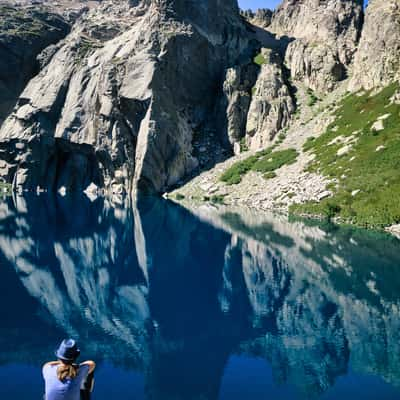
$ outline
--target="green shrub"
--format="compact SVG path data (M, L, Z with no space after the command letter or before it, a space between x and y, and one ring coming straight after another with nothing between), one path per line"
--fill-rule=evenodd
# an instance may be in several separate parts
M240 148L241 152L245 152L249 150L248 146L247 145L245 137L243 137L242 139L241 137L240 144Z
M237 184L241 182L243 175L250 171L254 163L258 160L258 156L252 156L244 160L236 163L232 165L229 169L224 172L220 178L220 180L230 185Z
M0 182L0 195L5 196L3 195L8 196L12 194L12 185L4 182Z
M316 138L311 136L311 137L308 138L303 146L303 150L306 151L310 150L313 146L313 144L315 139Z
M307 89L308 98L308 102L307 103L310 107L316 104L319 100L317 96L315 94L311 88Z
M261 66L266 63L266 60L264 56L261 53L256 56L255 56L253 60L255 64L259 65L260 66Z
M264 179L268 180L271 179L275 178L277 176L275 172L271 171L272 172L269 172L263 175Z
M283 132L279 134L278 137L279 140L282 141L286 138L286 134Z
M333 202L327 202L324 210L326 218L329 220L330 220L339 214L341 210L341 207L337 204Z
M230 185L237 184L241 182L243 176L251 170L265 174L271 172L273 172L285 165L291 164L295 162L298 155L297 150L291 149L273 152L271 147L253 155L244 160L234 164L221 175L220 180ZM267 174L265 179L270 179Z
M224 204L224 195L213 195L210 200L212 203L219 204Z
M282 166L291 164L295 162L297 158L298 154L296 150L292 149L285 150L274 152L263 157L258 160L252 167L252 169L258 172L264 173L274 171L282 167Z
M287 195L288 198L291 199L297 195L293 192L289 192Z

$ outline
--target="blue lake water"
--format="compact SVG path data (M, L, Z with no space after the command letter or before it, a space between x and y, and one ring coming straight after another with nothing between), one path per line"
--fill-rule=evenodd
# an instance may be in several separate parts
M233 400L254 399L363 399L400 400L400 241L385 234L292 221L268 214L222 207L198 206L190 211L163 200L143 200L132 206L123 201L114 205L101 198L91 202L86 198L41 197L6 199L0 202L0 399L42 399L41 364L51 359L60 340L70 336L80 341L83 357L97 360L96 385L93 399Z

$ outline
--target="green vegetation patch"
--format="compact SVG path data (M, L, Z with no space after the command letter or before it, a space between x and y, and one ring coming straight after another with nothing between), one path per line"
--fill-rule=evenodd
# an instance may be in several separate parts
M224 204L225 202L225 196L223 195L213 195L212 197L211 195L210 201L215 204Z
M94 51L102 47L101 43L92 39L88 37L82 37L81 40L80 44L77 50L76 56L76 60L75 60L77 64L81 64L83 60L90 56Z
M242 161L240 161L234 164L221 175L220 180L230 185L237 184L241 182L243 176L252 169L253 165L258 161L258 156L254 155Z
M12 194L12 185L4 182L0 182L0 195L7 196Z
M272 172L269 172L265 174L264 174L263 178L264 176L264 180L265 178L266 180L275 178L277 176L275 172L271 171Z
M351 94L344 98L335 113L336 119L322 136L309 139L304 146L304 150L314 153L316 157L309 167L310 171L319 173L333 180L336 184L330 186L334 196L321 201L291 206L291 212L301 214L318 215L337 219L342 222L370 228L382 228L389 225L400 223L400 105L391 102L391 98L399 88L399 84L395 83L374 94L370 92Z
M4 5L0 5L0 35L13 36L26 40L43 35L43 31L53 29L56 27L48 23L52 21L50 17L44 10L43 12L40 8L36 10Z
M221 175L220 180L230 185L236 184L240 183L244 175L250 171L254 171L262 173L266 179L270 179L276 176L274 172L275 171L285 165L291 164L295 162L298 155L297 151L293 149L272 152L273 148L271 147L259 152L241 161L234 164Z
M307 102L310 107L316 104L319 100L317 96L315 94L311 88L307 89L308 98L308 102Z
M258 172L265 173L272 172L280 168L285 165L293 164L296 160L298 155L297 151L294 148L285 150L273 152L264 156L259 158L257 162L254 164L252 169Z
M253 60L254 63L260 66L261 66L267 62L265 57L260 53L261 54L256 55Z
M246 142L246 141L244 136L240 141L240 148L241 152L245 152L249 150L248 146Z

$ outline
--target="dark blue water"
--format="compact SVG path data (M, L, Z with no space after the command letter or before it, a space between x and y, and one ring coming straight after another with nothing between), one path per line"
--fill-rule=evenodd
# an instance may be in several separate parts
M70 336L79 340L84 358L96 359L98 366L94 399L232 400L255 399L382 399L400 399L400 241L387 235L327 225L311 226L245 210L203 207L190 211L164 201L141 201L138 205L111 204L101 199L91 202L85 198L50 198L43 196L3 200L0 207L0 399L40 399L43 393L40 365L50 360L59 341Z

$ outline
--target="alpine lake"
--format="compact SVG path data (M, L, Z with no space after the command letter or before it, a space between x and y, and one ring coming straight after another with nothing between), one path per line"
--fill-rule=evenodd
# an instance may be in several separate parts
M400 240L387 234L321 223L293 221L272 214L205 204L188 209L166 200L144 199L132 205L124 198L114 202L101 198L89 200L86 196L58 197L43 196L7 198L0 201L0 400L43 399L42 363L54 359L54 350L64 337L73 337L79 341L83 359L94 359L97 364L94 400L116 399L197 400L291 399L390 400L400 399Z

